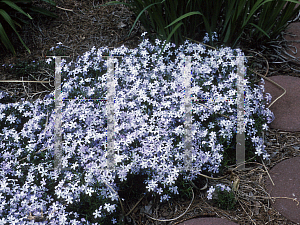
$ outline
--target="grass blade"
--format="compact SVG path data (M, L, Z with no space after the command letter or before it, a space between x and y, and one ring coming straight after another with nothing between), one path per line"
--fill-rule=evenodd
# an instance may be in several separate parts
M190 12L188 13L187 13L181 16L174 21L172 23L165 27L166 28L170 26L171 26L179 21L181 21L183 19L192 15L198 14L203 16L203 14L199 12Z
M10 41L1 23L0 24L0 39L1 41L7 49L11 51L14 55L15 57L16 53L15 50ZM1 15L1 11L0 13Z
M14 3L10 1L6 0L2 0L3 3L5 3L12 8L23 14L29 18L32 19L32 17L28 14L24 12L21 8Z
M31 53L30 51L21 38L18 33L15 27L12 19L11 18L4 10L0 9L0 13L7 22L12 28L15 32L19 38L19 39L23 45L27 50L30 54Z
M259 30L270 39L270 36L263 30L258 26L252 23L248 23L255 27Z
M160 57L166 45L167 44L174 33L181 25L183 25L182 21L181 23L177 24L170 34L169 35L160 53L158 59Z
M151 4L152 5L149 5L142 10L139 14L134 23L128 35L129 36L130 35L132 31L135 26L136 23L140 17L144 12L145 10L152 6L156 4L160 4L164 2L166 0L163 0L163 1Z

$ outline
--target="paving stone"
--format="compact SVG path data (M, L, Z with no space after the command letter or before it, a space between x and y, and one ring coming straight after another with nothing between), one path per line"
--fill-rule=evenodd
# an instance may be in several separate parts
M270 170L269 173L275 185L274 187L269 177L267 177L266 182L266 188L271 197L287 197L292 199L281 198L275 199L275 202L270 201L272 206L280 213L288 219L296 223L300 223L300 203L298 206L296 202L300 201L300 178L299 174L300 168L300 157L290 158L279 163ZM295 198L297 201L292 201Z
M292 55L292 56L297 58L299 61L300 59L300 22L295 22L293 23L292 23L287 27L286 32L290 33L294 36L292 36L288 34L284 35L285 39L288 41L288 45L294 46L292 47L288 47L290 48L286 50L288 54ZM297 48L297 52L295 48L295 46ZM289 58L292 59L292 57Z
M212 225L238 225L238 224L233 222L226 219L219 218L207 217L205 218L197 218L186 221L183 222L178 224L179 225Z
M279 99L269 108L274 114L275 118L273 122L269 124L271 128L277 129L285 131L292 131L290 132L300 131L300 78L289 76L285 76L279 75L281 76L273 76L268 78L274 81L281 86L286 89L286 94ZM264 87L265 87L264 93L271 93L272 97L271 103L284 92L283 90L274 84L269 81L265 79L265 83ZM269 104L266 104L267 108Z

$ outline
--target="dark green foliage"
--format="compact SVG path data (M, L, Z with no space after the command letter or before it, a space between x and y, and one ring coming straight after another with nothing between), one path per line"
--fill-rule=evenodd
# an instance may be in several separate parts
M139 20L148 33L156 33L156 38L179 45L183 43L186 38L194 39L200 35L199 41L203 41L204 33L208 33L210 38L210 45L216 46L217 42L212 40L212 35L215 31L218 35L218 42L225 45L233 48L241 44L248 45L263 45L272 40L276 39L280 33L285 29L289 21L295 18L299 11L300 6L295 7L298 1L292 0L233 0L229 1L221 0L216 1L208 0L132 0L127 3L113 1L103 5L123 4L128 6L135 14L136 18L135 24Z
M222 191L220 187L217 186L215 191L217 196L216 200L214 197L213 201L215 205L219 208L223 209L224 210L234 210L236 207L236 201L235 196L233 191L228 192L227 190Z
M39 7L33 6L32 0L2 0L0 3L0 39L5 48L11 51L15 57L16 52L10 40L11 35L14 31L23 45L27 50L30 54L30 51L21 38L18 32L21 28L21 24L28 23L28 18L33 19L31 15L40 14L52 17L57 17L56 15L46 10ZM41 0L54 6L57 4L51 0ZM21 15L25 16L24 19ZM17 24L18 28L15 26Z

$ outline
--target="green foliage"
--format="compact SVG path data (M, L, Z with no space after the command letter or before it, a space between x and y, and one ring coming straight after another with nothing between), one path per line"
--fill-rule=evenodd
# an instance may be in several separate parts
M136 16L136 20L128 36L130 35L133 28L138 20L139 20L144 27L148 33L152 33L153 31L157 34L157 38L161 40L170 40L176 43L183 42L184 39L182 35L183 33L185 36L188 31L189 33L192 26L194 31L198 22L194 21L193 22L193 18L185 18L183 22L166 28L169 24L178 18L178 16L188 12L191 8L187 6L187 0L180 1L152 0L131 0L130 3L117 2L115 1L107 3L103 5L123 4L128 6L135 15ZM172 39L169 38L173 35ZM186 25L189 24L189 26Z
M57 45L55 48L53 47L49 50L46 52L46 56L66 56L67 52L67 49L62 45Z
M232 190L228 192L229 191L225 190L222 191L220 187L217 186L215 189L215 193L217 197L212 199L215 205L216 203L216 206L224 210L234 210L236 207L236 202L237 202L235 198L234 192Z
M295 7L298 1L294 0L233 0L229 1L221 0L216 1L208 0L150 0L132 0L127 3L113 1L103 5L122 4L127 5L133 11L136 16L136 20L133 26L134 27L138 19L148 32L156 32L158 38L162 40L167 40L166 43L170 41L178 45L183 43L185 37L194 39L198 32L202 35L208 32L210 39L210 45L214 45L212 35L215 31L217 33L219 42L233 48L240 44L251 44L257 43L264 44L277 38L278 34L285 29L289 21L293 19L299 11L300 6Z
M12 74L16 75L18 77L24 77L28 75L32 76L34 73L38 72L42 69L48 68L53 70L55 67L54 63L55 61L56 60L52 60L49 65L44 61L39 61L39 62L24 60L17 59L17 62L11 65L5 65L4 70L9 73ZM65 56L66 54L66 49L62 46L57 46L57 47L52 49L52 50L46 52L46 56ZM47 57L46 60L48 59Z
M8 67L4 69L10 73L17 75L19 77L28 75L33 72L37 72L40 67L41 69L41 67L40 63L34 63L26 61L25 61L18 59L16 63L17 64L15 64L11 66L6 66Z
M21 38L15 25L17 25L20 29L21 27L20 23L28 23L27 21L20 19L20 15L16 16L13 16L12 13L20 13L24 15L30 19L34 19L30 15L23 10L29 11L33 14L37 14L35 13L46 15L46 16L57 17L56 15L46 10L39 7L32 6L32 0L1 0L0 3L0 39L5 48L11 51L15 57L16 53L12 44L7 34L11 34L13 30L17 35L19 39L28 52L31 53L29 49L25 44ZM56 7L56 3L51 0L43 0L43 1L52 5Z

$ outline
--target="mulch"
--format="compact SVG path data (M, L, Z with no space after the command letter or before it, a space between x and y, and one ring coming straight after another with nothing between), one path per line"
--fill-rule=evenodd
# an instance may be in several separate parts
M8 72L1 66L10 64L14 65L18 60L29 62L36 61L45 61L47 53L51 47L56 47L57 43L61 42L65 50L65 54L71 56L66 62L74 61L94 46L97 48L107 46L112 48L124 45L129 48L135 48L140 42L140 33L145 32L138 21L130 36L128 37L129 32L134 22L133 14L126 7L121 5L100 7L101 4L109 1L56 0L58 8L52 9L43 1L34 0L34 6L39 6L57 14L60 17L56 19L38 14L29 24L24 24L19 33L27 47L32 51L30 55L23 46L15 33L9 35L11 41L18 55L14 56L0 44L0 74L2 80L21 80L28 81L41 80L44 78L53 82L51 84L31 83L0 83L0 89L5 91L14 96L19 100L23 98L26 100L31 100L42 99L54 89L54 73L51 71L46 71L42 70L35 74L26 75L22 78Z

